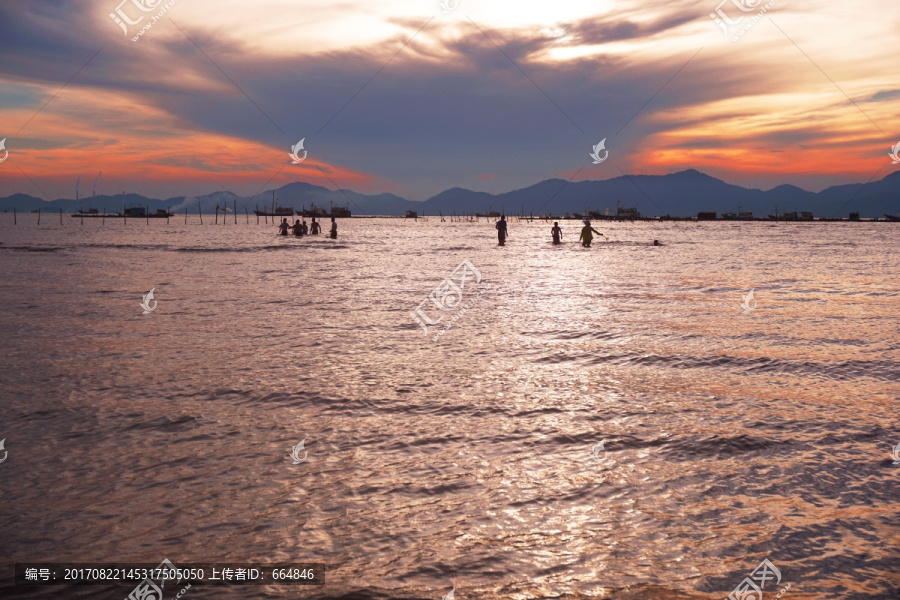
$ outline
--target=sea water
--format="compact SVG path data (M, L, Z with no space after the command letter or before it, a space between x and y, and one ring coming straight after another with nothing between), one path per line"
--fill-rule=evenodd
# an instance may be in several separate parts
M724 598L767 558L780 574L763 588L766 597L821 598L890 598L900 589L898 465L890 454L900 442L900 287L895 225L880 223L594 222L601 234L588 249L578 243L579 222L563 221L563 245L551 245L550 222L510 220L508 244L499 248L493 223L426 219L340 219L338 236L279 237L271 223L200 220L77 219L30 215L0 215L0 433L8 457L0 464L0 596L14 598L125 598L129 587L12 587L11 564L17 562L327 563L324 586L191 586L187 598L442 598L455 587L455 600L551 598Z

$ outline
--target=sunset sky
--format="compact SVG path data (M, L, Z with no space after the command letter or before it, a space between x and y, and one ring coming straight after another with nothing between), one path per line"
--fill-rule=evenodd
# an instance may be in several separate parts
M0 4L0 136L9 155L0 165L0 197L19 191L43 198L73 198L78 177L82 198L89 196L96 179L97 194L135 192L155 198L203 194L224 189L246 196L297 180L369 193L387 191L420 201L453 186L500 193L549 178L606 179L626 173L663 174L692 167L735 184L767 189L786 182L815 191L833 185L882 177L897 169L887 154L900 138L900 4L879 1L703 0L655 2L624 0L517 2L499 0L407 0L387 2L295 2L268 0L36 0ZM610 158L595 166L588 153L604 137ZM308 159L294 166L287 153L303 137ZM710 16L718 7L731 23L728 36ZM767 11L736 41L731 40L761 10ZM160 11L166 12L135 41L131 41Z

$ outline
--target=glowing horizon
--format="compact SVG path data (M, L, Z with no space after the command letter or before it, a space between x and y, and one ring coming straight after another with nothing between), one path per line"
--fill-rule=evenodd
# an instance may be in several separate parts
M102 170L105 192L127 190L158 198L199 195L226 188L245 197L295 180L370 193L388 191L420 201L453 186L500 193L563 174L581 179L610 179L624 172L658 174L693 168L734 184L768 189L786 182L815 192L833 185L866 181L882 168L881 177L897 169L887 154L900 138L900 79L890 45L877 42L896 33L900 6L806 4L803 9L779 0L736 43L729 40L709 16L719 5L680 1L652 7L630 0L525 6L511 2L466 2L444 14L438 2L344 3L337 6L264 2L249 6L235 1L177 0L136 42L130 41L155 12L142 13L131 0L119 5L122 14L143 22L123 28L110 18L118 3L90 0L85 11L70 6L0 9L4 59L0 64L0 136L9 155L0 165L0 197L20 192L37 196L74 197L75 180L90 181ZM602 138L608 138L609 161L592 166L587 152ZM302 137L310 158L292 166L287 152ZM729 0L720 7L734 19L744 14Z

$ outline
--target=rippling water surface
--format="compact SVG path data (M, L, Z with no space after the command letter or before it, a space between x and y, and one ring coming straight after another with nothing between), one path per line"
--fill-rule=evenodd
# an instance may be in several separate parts
M189 598L401 597L439 599L456 586L456 600L553 598L722 599L766 557L782 572L781 585L764 590L769 599L790 582L785 598L900 598L900 465L892 465L891 448L900 443L900 289L896 226L879 223L594 223L608 238L581 249L575 222L563 222L565 245L552 247L547 222L511 222L508 246L497 247L492 224L393 219L340 220L340 237L278 238L270 225L187 222L55 219L4 215L0 219L0 333L2 348L0 432L9 458L0 465L0 561L94 562L316 561L330 564L323 588L273 586L190 589ZM481 282L468 281L450 329L425 333L409 314L466 258L480 271ZM128 587L13 588L8 565L0 580L0 597L125 598ZM287 452L304 438L308 459L294 466ZM153 287L158 309L142 315L141 298ZM742 297L754 289L755 310L742 310ZM421 309L433 319L439 314L430 300Z

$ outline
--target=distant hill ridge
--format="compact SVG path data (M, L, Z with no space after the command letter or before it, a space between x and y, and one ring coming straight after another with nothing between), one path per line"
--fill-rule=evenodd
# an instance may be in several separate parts
M695 216L699 212L752 212L755 218L778 212L811 212L818 217L846 217L851 212L859 212L863 218L900 213L900 170L868 184L851 184L831 187L815 194L792 185L781 185L767 191L736 186L692 169L667 175L627 175L600 181L589 180L570 182L560 179L547 179L528 187L497 194L452 187L424 201L411 201L390 193L370 195L348 190L334 190L300 181L288 184L274 190L278 205L299 209L313 204L327 209L331 206L348 206L354 215L403 215L408 209L431 215L468 214L492 210L509 214L550 214L559 215L609 209L615 215L616 206L637 207L643 216ZM62 199L47 201L22 193L0 199L0 212L30 212L38 209L70 213L89 208L118 212L133 204L149 207L150 211L166 209L180 214L184 212L209 214L225 206L230 213L236 203L239 214L261 208L271 208L273 189L245 198L225 190L191 198L183 196L159 200L137 194L101 195L78 200Z

